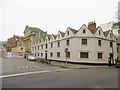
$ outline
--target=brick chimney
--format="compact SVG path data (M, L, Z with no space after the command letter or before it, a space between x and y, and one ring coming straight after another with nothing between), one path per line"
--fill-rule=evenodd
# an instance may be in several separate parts
M89 22L88 25L88 29L93 30L97 29L96 28L96 24L94 20L93 22Z

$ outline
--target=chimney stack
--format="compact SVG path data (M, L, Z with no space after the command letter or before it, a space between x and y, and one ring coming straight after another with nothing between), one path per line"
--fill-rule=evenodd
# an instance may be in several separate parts
M96 28L96 24L94 20L93 22L89 22L88 25L88 29L93 30L97 29Z

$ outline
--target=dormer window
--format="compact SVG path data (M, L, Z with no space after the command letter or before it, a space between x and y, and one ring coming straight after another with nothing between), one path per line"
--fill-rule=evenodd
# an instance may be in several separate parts
M47 44L45 46L47 50L48 45L47 47Z
M41 41L38 42L41 44Z
M101 34L100 30L99 32L99 36Z
M58 33L58 38L60 38L60 35Z
M47 38L46 41L47 43Z
M118 34L120 34L120 30L118 30Z
M69 35L69 31L67 31L67 35Z
M83 33L86 33L86 30L83 30Z
M110 33L110 38L112 38L112 33Z

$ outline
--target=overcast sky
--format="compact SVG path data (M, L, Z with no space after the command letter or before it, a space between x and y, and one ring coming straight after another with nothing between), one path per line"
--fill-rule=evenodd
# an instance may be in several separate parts
M60 30L64 32L68 28L66 27L70 27L75 29L79 29L82 25L83 24L88 24L88 22L95 21L97 24L97 26L111 21L115 21L115 14L118 8L117 6L119 0L4 0L0 1L0 20L2 20L0 23L0 41L6 40L14 35L14 34L22 36L24 35L23 33L26 25L33 27L37 27L43 30L48 32L50 34L58 34L56 33Z

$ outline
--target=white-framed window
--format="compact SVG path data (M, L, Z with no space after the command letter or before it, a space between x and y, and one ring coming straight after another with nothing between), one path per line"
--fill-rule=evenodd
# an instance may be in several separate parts
M38 49L39 51L39 47L38 45Z
M41 57L43 57L43 53L41 53Z
M43 49L43 45L41 45L41 49Z
M110 43L110 47L113 47L113 43L111 41Z
M97 53L97 57L98 59L102 59L103 57L103 53L99 53L101 52Z
M53 43L51 43L51 48L53 48Z
M57 42L57 46L60 47L60 42Z
M60 52L57 52L57 57L60 58Z
M68 47L69 43L69 40L66 40L66 44Z
M23 50L23 47L21 47L21 50Z
M101 40L98 40L98 46L101 46Z
M83 33L86 33L86 30L83 30Z
M39 58L39 54L38 52L38 56Z
M89 58L89 52L80 52L80 58Z
M50 52L50 57L53 57L53 52Z
M45 44L46 50L48 48L48 44Z
M87 45L87 39L82 39L81 44L86 45Z

